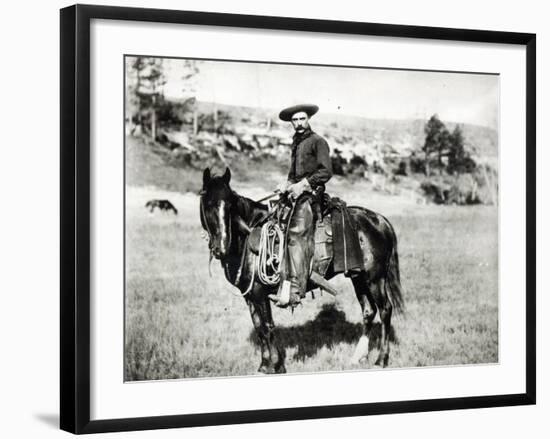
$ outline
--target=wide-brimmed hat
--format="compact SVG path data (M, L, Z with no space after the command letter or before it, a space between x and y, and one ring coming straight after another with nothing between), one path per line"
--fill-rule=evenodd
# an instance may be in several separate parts
M317 113L319 109L319 107L315 105L309 104L300 104L283 109L279 114L279 117L281 120L289 122L294 114L298 112L304 112L310 117Z

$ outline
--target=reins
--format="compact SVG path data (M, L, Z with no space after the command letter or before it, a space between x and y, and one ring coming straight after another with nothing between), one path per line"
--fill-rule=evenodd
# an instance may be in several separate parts
M200 204L201 216L208 235L209 245L209 264L208 266L210 278L211 276L211 262L213 258L213 250L211 245L212 237L212 233L209 226L204 209L203 198L203 193L201 193ZM242 271L247 251L247 245L251 230L251 227L241 219L248 235L246 237L244 243L238 271L234 283L235 287L239 285ZM232 291L230 292L234 295L244 297L251 292L255 278L253 269L250 285L244 293L236 293ZM231 221L229 225L229 248L232 244L232 225L233 221ZM228 268L228 263L222 262L222 263L226 277L230 280ZM275 194L271 194L268 198L271 198Z
M213 252L211 244L212 238L212 236L210 230L204 210L203 199L203 194L201 194L200 199L200 212L202 220L203 223L206 229L208 235L209 251L209 261L208 266L209 276L212 277L211 270L211 262L213 258Z
M286 235L283 231L280 225L281 218L274 219L278 210L275 209L259 221L255 221L248 225L240 216L233 218L229 225L229 248L232 244L232 233L233 221L237 221L237 226L243 229L247 235L244 242L238 270L233 284L238 287L240 283L247 253L248 253L248 242L252 229L257 226L258 222L265 221L261 227L259 247L259 254L254 256L254 261L252 265L252 270L250 282L246 290L242 293L238 293L231 291L232 295L243 297L247 295L252 291L254 283L256 279L256 272L259 281L264 285L272 287L278 284L281 278L280 272L282 263L284 258ZM201 194L200 204L201 214L205 228L208 234L210 255L209 258L209 273L211 277L210 265L213 258L213 252L211 244L212 238L212 234L205 215L203 200L203 194ZM256 202L261 202L279 195L279 192L274 192ZM228 269L228 263L222 262L226 277L230 280ZM294 202L291 211L291 215L294 210Z
M281 218L279 214L276 221L273 220L278 212L276 208L263 219L264 223L261 227L259 247L258 255L254 255L254 262L252 266L252 274L249 286L245 292L241 294L235 294L243 297L251 292L257 272L258 279L263 285L271 287L278 285L281 279L281 265L285 256L286 235L280 227ZM245 246L236 280L238 284L244 263L244 257L247 251L248 235L245 241ZM295 206L293 202L290 214L292 216ZM279 194L277 192L265 198L266 199ZM278 252L274 251L278 243Z

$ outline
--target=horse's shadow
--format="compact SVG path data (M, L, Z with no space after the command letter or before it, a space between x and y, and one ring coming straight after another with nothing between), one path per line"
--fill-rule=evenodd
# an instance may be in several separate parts
M312 357L323 347L330 349L339 343L356 344L363 333L363 325L359 323L353 323L348 321L344 312L338 309L332 304L325 304L315 318L302 324L288 327L275 327L274 336L278 345L285 349L292 347L298 348L293 356L294 360L300 361ZM381 323L375 322L369 333L369 351L380 347L381 333ZM249 337L250 341L257 346L260 346L259 340L253 328ZM392 326L390 332L390 341L396 342L395 334Z

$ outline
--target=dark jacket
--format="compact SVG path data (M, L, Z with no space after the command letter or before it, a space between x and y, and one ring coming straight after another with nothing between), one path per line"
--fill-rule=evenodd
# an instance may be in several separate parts
M290 171L288 175L288 181L295 183L306 177L310 186L314 189L319 186L324 186L332 176L332 168L328 144L325 139L314 132L310 129L301 134L296 133L293 139Z

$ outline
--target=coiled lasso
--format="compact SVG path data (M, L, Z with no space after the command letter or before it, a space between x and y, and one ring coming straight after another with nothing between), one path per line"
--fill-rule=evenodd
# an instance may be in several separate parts
M277 285L280 281L280 269L284 254L284 234L278 224L271 221L269 221L262 225L259 246L259 253L256 259L256 269L260 282L265 285L272 286ZM278 250L275 249L278 244Z
M261 230L258 255L254 257L255 262L249 285L245 292L235 295L244 297L251 292L256 278L256 274L261 283L268 286L276 286L280 281L280 267L284 256L284 234L278 224L269 221L262 225ZM244 254L237 277L239 279L244 259ZM278 243L279 247L277 252L275 252L275 247Z

